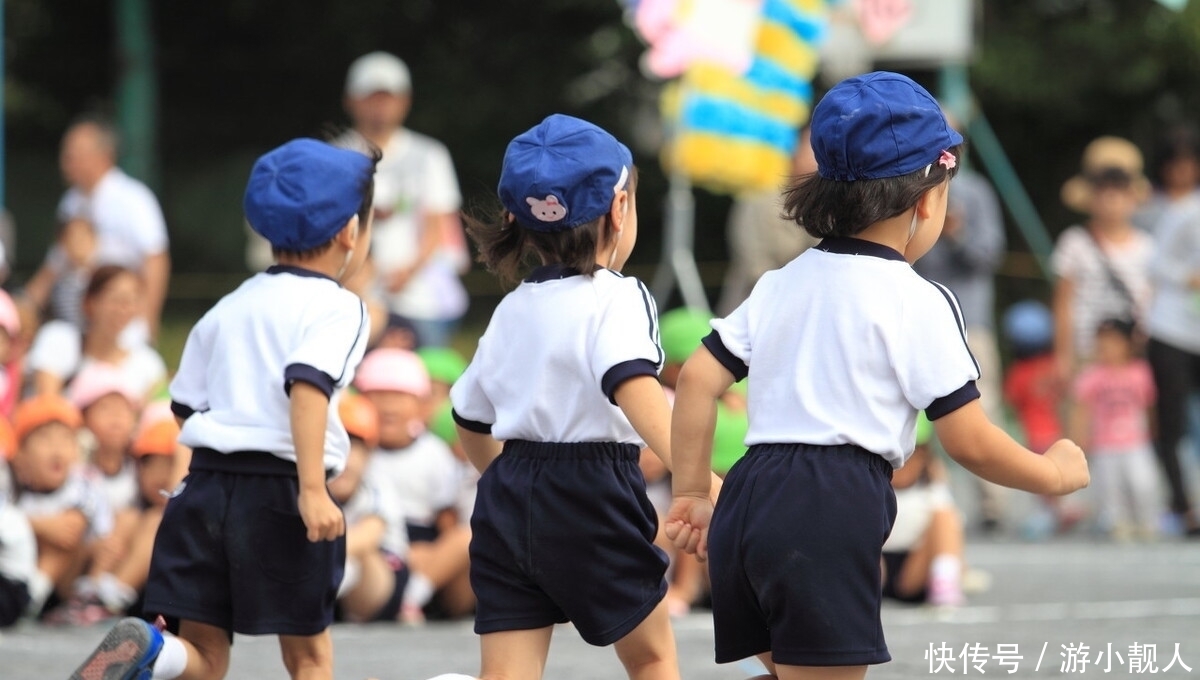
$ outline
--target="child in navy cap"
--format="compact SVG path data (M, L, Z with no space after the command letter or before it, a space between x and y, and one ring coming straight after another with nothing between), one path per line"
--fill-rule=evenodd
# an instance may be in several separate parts
M325 484L344 467L350 440L337 414L336 390L349 384L365 349L370 324L362 301L340 285L362 265L368 250L377 151L368 155L310 139L295 139L267 153L253 165L243 206L250 226L270 242L277 264L251 278L209 310L192 329L170 388L172 412L183 422L178 442L193 448L189 474L166 505L154 546L143 611L164 618L178 636L164 636L158 627L132 617L119 622L72 677L217 679L227 672L233 633L279 635L285 665L292 677L332 678L332 642L328 631L345 560L344 517Z
M669 464L669 406L657 377L663 365L654 299L639 280L619 274L637 239L636 176L630 151L603 129L574 117L552 115L508 144L498 189L503 208L492 222L468 221L484 262L505 281L521 281L498 305L467 369L451 388L450 396L464 451L481 473L471 522L470 577L477 599L475 630L481 635L483 677L538 677L555 624L571 621L586 642L599 646L614 644L631 677L679 678L677 659L665 602L667 557L653 544L658 524L638 463L641 446L648 445Z
M683 367L677 385L672 434L675 455L674 498L665 529L677 546L709 556L717 662L729 662L756 654L777 677L862 678L868 665L890 660L881 625L881 548L897 512L890 478L912 453L918 411L925 410L947 452L967 469L993 482L1040 493L1066 494L1088 484L1087 466L1079 446L1062 439L1041 457L1024 448L988 420L979 404L978 367L967 347L961 312L950 290L917 275L909 265L927 252L940 234L947 207L947 189L960 157L962 137L948 126L936 101L914 81L896 73L876 72L845 80L830 90L814 110L811 126L818 173L797 178L784 195L787 214L821 243L759 280L748 299L726 318L712 321L713 331ZM734 381L749 377L747 453L727 474L715 513L709 499L709 458L716 400Z

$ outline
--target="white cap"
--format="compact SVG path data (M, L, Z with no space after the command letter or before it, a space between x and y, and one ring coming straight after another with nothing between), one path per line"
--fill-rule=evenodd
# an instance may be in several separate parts
M396 95L407 94L411 88L411 79L409 71L405 63L397 57L387 52L377 51L361 56L352 63L348 71L345 87L345 94L354 98L362 98L377 92L386 92Z

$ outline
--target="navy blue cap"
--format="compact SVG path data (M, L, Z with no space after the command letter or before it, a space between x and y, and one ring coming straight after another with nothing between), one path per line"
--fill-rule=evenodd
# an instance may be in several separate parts
M920 85L902 74L880 71L849 78L837 84L823 97L813 111L811 123L811 139L821 177L841 181L850 181L904 176L938 161L942 152L962 143L964 138L949 126L938 102Z
M244 211L251 228L277 248L297 252L309 250L325 243L334 237L359 210L363 197L363 189L374 173L374 162L361 152L341 148L313 139L302 138L290 141L260 157L253 166L244 196Z
M616 192L626 185L632 166L632 155L628 148L603 129L580 119L555 113L510 142L505 153L498 190L501 201L523 227L536 231L551 232L563 231L591 222L609 211Z

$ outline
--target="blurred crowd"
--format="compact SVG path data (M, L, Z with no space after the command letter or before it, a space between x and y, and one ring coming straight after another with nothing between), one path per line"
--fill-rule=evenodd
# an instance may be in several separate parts
M1184 458L1200 440L1200 409L1194 406L1200 381L1200 139L1189 129L1166 132L1147 176L1141 150L1126 139L1102 136L1085 149L1079 172L1062 186L1062 200L1080 219L1061 231L1051 259L1055 279L1051 295L997 307L994 281L1006 248L1000 203L986 178L966 170L953 181L943 240L916 266L923 275L946 284L958 296L972 351L982 368L981 393L992 420L1011 422L1035 451L1069 435L1088 453L1094 483L1085 503L1040 500L1033 515L1010 527L1005 495L989 485L977 488L981 531L1016 530L1033 539L1086 527L1097 536L1124 541L1200 535ZM154 536L165 504L187 474L190 451L176 442L179 427L169 408L167 363L155 348L170 271L167 225L153 192L117 167L118 137L104 119L80 118L64 133L59 160L67 189L58 207L56 238L37 271L18 289L0 293L0 625L32 617L50 625L82 625L138 611ZM348 286L364 298L372 315L371 347L339 409L353 445L346 470L328 485L346 514L348 559L338 607L343 620L420 623L428 617L467 617L474 606L468 575L469 522L477 474L463 456L449 410L448 391L467 363L451 343L469 300L459 278L471 264L459 218L462 201L449 154L440 142L403 127L412 99L409 72L399 58L379 52L363 56L348 68L343 104L352 124L342 136L359 135L384 151L377 175L372 267ZM894 479L901 511L885 553L887 594L899 600L958 604L969 587L963 552L965 525L929 427L918 434L918 453ZM731 276L719 306L724 313L738 306L762 271L794 257L810 244L793 225L777 225L779 195L740 196L731 215ZM709 331L709 314L682 308L662 312L660 328L666 363L661 380L669 395L681 365ZM721 476L741 457L747 424L744 386L735 385L719 405L713 470ZM705 570L691 556L672 553L668 602L675 615L705 601ZM670 502L669 472L649 453L642 465L651 498L662 513ZM270 253L251 235L247 259L254 270L268 266ZM811 154L798 153L796 172L811 171Z

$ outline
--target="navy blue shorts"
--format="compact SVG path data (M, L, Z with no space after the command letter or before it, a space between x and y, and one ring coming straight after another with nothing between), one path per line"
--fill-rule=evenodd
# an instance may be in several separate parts
M311 636L322 632L332 623L337 590L342 578L345 560L345 535L334 541L309 542L297 508L298 486L295 465L266 453L252 452L225 454L197 448L181 490L167 504L155 540L145 598L145 613L213 625L235 633Z
M22 616L30 601L30 594L25 583L20 581L12 580L0 574L0 628L6 628L16 623Z
M745 456L732 467L723 485L710 527L709 556L717 663L727 663L769 651L775 664L805 666L853 666L890 661L881 624L881 550L895 519L896 505L891 483L892 467L884 458L854 446L815 446L796 444L753 445Z
M599 647L617 642L638 626L665 596L667 557L653 542L657 531L657 514L647 496L636 445L609 443L541 443L511 440L479 479L476 503L471 519L470 578L477 600L475 630L478 634L540 628L571 620L585 642Z

